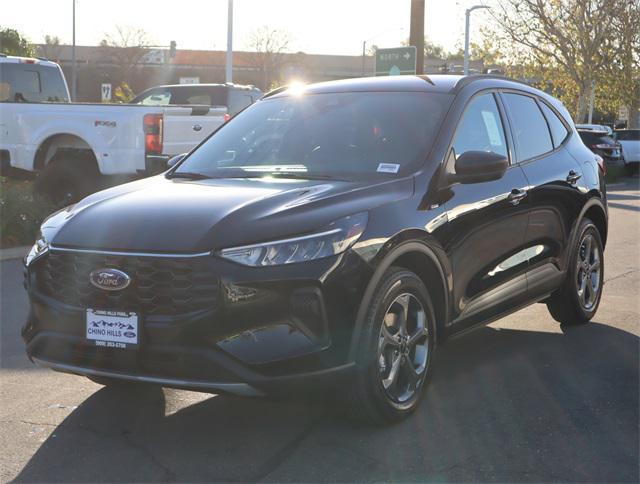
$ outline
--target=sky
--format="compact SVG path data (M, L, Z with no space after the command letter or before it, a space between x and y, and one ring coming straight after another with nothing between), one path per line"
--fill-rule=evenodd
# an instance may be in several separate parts
M289 51L324 54L360 55L363 41L382 48L400 45L409 35L410 0L234 0L234 51L248 48L248 39L254 30L264 25L286 31L291 39ZM116 26L143 28L147 33L152 45L165 46L175 39L178 49L226 49L227 0L76 0L76 45L96 45L108 34L113 34ZM72 0L3 0L0 28L10 27L18 30L35 43L43 43L45 35L58 36L63 43L72 43ZM464 44L464 9L485 0L426 0L425 32L428 39L450 50L455 50ZM473 13L472 41L487 14L481 10Z

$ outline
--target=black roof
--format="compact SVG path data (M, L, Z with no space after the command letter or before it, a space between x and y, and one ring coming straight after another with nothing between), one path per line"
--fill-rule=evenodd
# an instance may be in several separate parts
M317 83L304 86L304 92L312 94L322 93L378 91L433 92L450 93L455 92L476 81L493 81L497 87L510 87L527 90L534 90L530 86L501 76L483 75L474 75L468 76L440 74L436 75L411 75L371 77L340 80ZM269 93L265 97L281 95L287 95L288 86L284 86Z

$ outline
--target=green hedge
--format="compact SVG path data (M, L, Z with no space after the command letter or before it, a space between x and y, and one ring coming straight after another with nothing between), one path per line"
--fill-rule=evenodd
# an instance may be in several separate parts
M33 183L30 181L9 179L5 177L0 177L0 248L18 246L31 245L36 237L41 223L49 214L55 211L55 207L48 201L34 195L33 190Z

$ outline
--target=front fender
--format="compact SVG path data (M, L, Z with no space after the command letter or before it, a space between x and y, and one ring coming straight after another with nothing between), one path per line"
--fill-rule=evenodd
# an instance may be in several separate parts
M432 283L440 284L444 297L444 321L439 321L436 329L443 329L449 319L450 309L450 296L449 283L451 279L451 273L447 270L448 264L443 264L438 253L444 254L443 250L429 245L423 240L400 240L395 239L386 244L386 249L382 249L376 259L375 270L367 285L357 313L349 351L349 361L355 361L357 353L357 348L367 313L373 302L373 298L376 288L386 271L403 256L412 253L416 253L426 258L436 269L439 280Z

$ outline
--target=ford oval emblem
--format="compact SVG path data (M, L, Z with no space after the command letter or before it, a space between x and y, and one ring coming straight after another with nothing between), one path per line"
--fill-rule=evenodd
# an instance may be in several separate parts
M129 286L131 279L129 275L117 269L109 268L103 268L92 271L89 276L91 284L100 289L112 291L122 290Z

